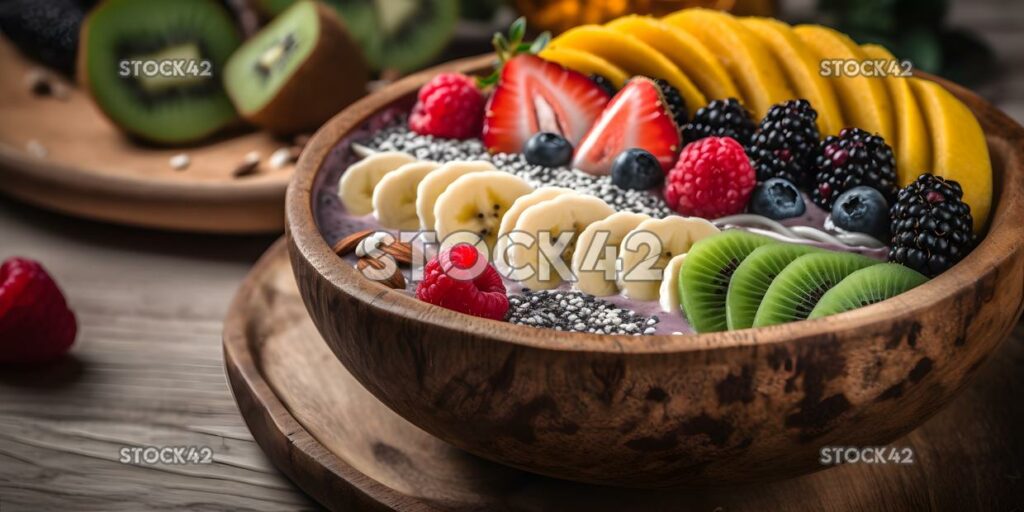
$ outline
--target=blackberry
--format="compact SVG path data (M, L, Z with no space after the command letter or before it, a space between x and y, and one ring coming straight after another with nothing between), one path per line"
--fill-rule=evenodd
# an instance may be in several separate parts
M588 78L593 82L600 88L606 92L611 98L617 94L618 90L612 82L607 78L601 75L595 74L591 74Z
M819 151L820 135L816 120L818 115L807 100L800 99L783 102L771 107L753 136L748 152L756 172L758 182L764 182L772 178L782 178L803 188L807 188L814 183L816 158Z
M658 86L678 127L682 128L688 122L688 113L685 101L677 89L665 80L660 78L653 80Z
M856 128L848 128L841 131L838 136L830 136L821 143L821 151L816 160L816 185L812 191L812 200L826 211L830 211L836 199L842 193L857 186L863 185L874 188L883 194L889 204L893 204L897 191L895 165L893 151L883 138Z
M685 144L708 137L730 137L736 140L745 147L749 146L756 127L748 111L734 97L723 100L714 100L696 111L692 121L683 127L683 136Z
M973 221L969 206L962 201L963 192L958 182L923 173L917 180L899 191L897 200L890 210L892 240L888 258L890 262L900 263L929 277L934 277L953 266L968 254L974 244L972 227Z

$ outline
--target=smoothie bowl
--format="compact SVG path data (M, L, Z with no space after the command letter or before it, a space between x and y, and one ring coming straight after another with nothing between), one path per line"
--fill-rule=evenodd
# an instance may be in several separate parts
M1020 199L1023 129L971 92L937 79L888 76L826 78L808 72L823 58L871 58L885 49L858 46L830 30L688 9L662 19L631 17L568 31L546 46L521 44L522 30L515 26L497 54L459 61L411 76L355 104L326 124L306 147L287 197L288 244L294 273L311 317L339 360L382 402L430 434L484 458L545 475L592 483L638 487L673 487L771 480L817 470L822 446L881 446L914 429L949 401L1017 323L1024 298L1024 205ZM725 55L740 44L751 63Z

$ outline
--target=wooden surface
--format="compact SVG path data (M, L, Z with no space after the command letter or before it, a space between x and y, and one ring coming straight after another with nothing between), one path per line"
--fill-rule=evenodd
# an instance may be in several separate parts
M98 224L48 213L0 196L0 260L16 254L41 258L65 289L82 325L71 363L41 372L0 370L0 511L81 510L320 510L319 506L278 472L254 442L236 407L224 376L220 326L237 285L272 239L175 235ZM976 379L952 406L925 424L923 430L953 417L955 426L945 443L917 456L944 464L949 470L933 477L924 489L907 489L902 475L891 485L864 494L855 510L955 509L957 503L971 503L959 510L1024 511L1024 451L1020 434L1024 429L1024 326L1018 325L1014 337L979 370ZM1018 0L955 0L952 16L959 25L977 29L1000 53L1005 76L980 91L1019 121L1024 119L1024 14ZM213 465L143 467L117 463L118 451L124 445L210 445L215 452ZM957 501L945 506L938 496L921 496L920 491L951 492ZM721 504L701 504L689 509L711 511ZM780 501L767 508L783 510L793 502ZM846 482L833 482L828 492L839 492ZM840 504L825 504L824 510L842 510ZM980 461L968 467L965 456Z
M171 149L148 146L130 140L105 118L85 93L70 86L67 99L34 95L25 83L26 74L36 66L20 57L10 44L0 39L0 191L51 209L85 217L132 225L189 231L224 233L278 233L283 227L283 193L294 166L273 170L267 160L276 149L290 145L261 132L223 136L206 145ZM233 174L250 151L258 151L263 160L256 174L236 179ZM172 155L188 154L192 163L184 170L174 170L169 163ZM28 148L39 145L45 148L45 156L33 155Z
M356 103L326 123L310 141L298 163L286 200L288 248L297 282L314 324L342 363L379 400L428 433L480 457L547 476L595 484L650 488L749 483L802 474L817 468L815 455L821 446L885 444L919 426L954 396L990 352L1009 335L1024 305L1024 196L1024 128L970 91L931 76L971 108L986 134L992 161L993 213L983 240L957 267L894 299L830 317L763 328L685 336L659 335L643 336L566 333L469 316L432 305L364 277L351 263L338 258L332 246L351 231L326 240L313 211L352 158L347 142L399 106L411 103L421 86L442 70L433 68L404 79ZM485 56L450 62L447 68L474 75L487 68L493 57Z
M307 315L294 282L283 244L277 244L260 262L244 284L229 313L225 333L225 357L232 389L255 437L273 459L301 487L332 510L350 510L354 505L382 507L399 510L583 510L710 510L751 511L776 510L782 503L788 511L856 510L918 510L930 505L946 510L1007 510L1024 503L1019 463L1024 459L1024 440L1003 428L1009 419L1024 420L1024 403L1017 401L996 406L995 396L1023 392L1024 344L1019 336L1005 346L971 389L935 419L889 446L914 451L913 465L848 465L797 478L761 485L706 489L699 491L657 492L594 487L541 477L472 457L423 432L381 404L334 358ZM934 485L958 479L960 485Z

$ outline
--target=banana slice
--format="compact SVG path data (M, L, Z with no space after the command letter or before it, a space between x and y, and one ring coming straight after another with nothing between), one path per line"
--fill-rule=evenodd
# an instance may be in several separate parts
M507 237L504 236L513 230L517 221L521 215L527 208L562 195L569 194L575 194L578 193L570 189L559 187L542 187L526 195L518 198L512 205L502 218L498 233L498 237L495 246L495 255L503 254L507 247ZM496 256L495 261L501 261Z
M339 198L348 212L353 215L366 215L373 211L372 197L376 186L385 175L406 164L416 161L415 157L406 153L396 152L384 152L371 155L352 165L344 172L339 182L338 190Z
M435 224L434 207L439 196L456 180L462 176L473 172L496 171L496 167L489 162L481 160L475 161L454 161L445 164L422 180L417 187L416 204L416 211L420 224L420 230L434 230Z
M429 173L440 167L438 163L430 161L418 161L406 164L391 172L386 174L375 187L372 198L372 203L375 217L383 227L409 231L418 230L420 226L419 220L416 210L416 204L418 185Z
M530 289L553 289L572 273L568 265L574 250L576 239L590 224L607 218L615 213L613 208L597 197L579 194L564 194L552 199L541 202L528 208L522 213L511 232L508 252L511 265L517 272L511 276ZM560 254L551 254L561 234L567 232L574 234Z
M618 294L619 288L616 279L616 264L619 246L625 236L643 222L651 218L647 215L628 212L618 212L602 220L591 223L578 237L572 259L572 270L577 279L576 288L583 292L600 297Z
M442 247L450 244L446 238L457 233L458 240L476 242L482 239L489 250L494 247L502 217L519 197L529 194L533 189L526 181L514 175L500 171L470 172L458 178L438 197L434 206L435 230L439 241L443 242ZM463 234L480 236L474 240L462 238Z
M619 249L619 253L622 265L618 278L618 285L628 298L639 300L658 300L664 271L669 261L676 256L688 252L693 243L703 238L719 232L718 228L708 221L697 217L687 217L674 216L666 218L645 221L624 237Z
M659 302L663 311L671 313L679 313L681 310L681 304L679 284L679 275L686 253L675 255L668 263L663 272L663 276L659 291Z

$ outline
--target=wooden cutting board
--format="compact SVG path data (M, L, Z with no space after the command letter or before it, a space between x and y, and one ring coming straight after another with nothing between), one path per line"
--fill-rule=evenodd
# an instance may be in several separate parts
M915 431L889 446L913 451L912 465L846 465L790 480L752 486L665 492L628 490L571 483L522 472L468 455L423 432L381 404L343 368L317 333L299 297L283 243L279 242L262 258L240 289L226 320L224 339L225 364L236 401L254 437L278 467L307 493L331 510L375 509L413 511L435 510L596 511L610 510L801 511L889 510L1012 510L1024 507L1024 400L1024 331L1019 326L1013 338L1003 345L954 403Z
M127 137L105 118L85 92L66 82L68 93L64 99L34 94L26 83L27 75L39 67L21 56L9 42L0 37L0 191L39 206L77 216L130 225L177 230L222 233L282 232L284 194L293 166L273 170L267 161L274 151L290 144L263 133L248 131L222 137L199 146L172 148L147 146ZM252 150L259 153L263 161L254 175L236 179L232 174ZM169 160L177 154L187 154L192 161L186 170L173 170Z

